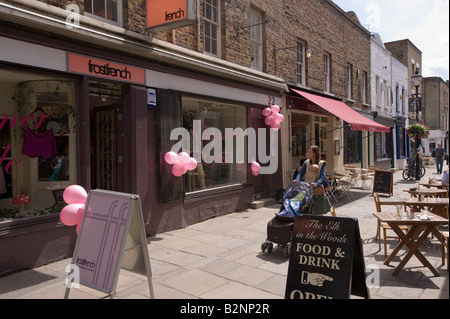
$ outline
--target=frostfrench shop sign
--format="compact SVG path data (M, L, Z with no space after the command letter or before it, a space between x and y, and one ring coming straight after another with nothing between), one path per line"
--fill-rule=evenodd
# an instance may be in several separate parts
M68 53L68 71L92 76L116 80L141 84L145 84L145 69L117 63L110 61L77 54L72 53Z
M159 0L146 0L147 27L152 31L158 32L172 29L192 24L197 21L197 0L167 0L163 1Z

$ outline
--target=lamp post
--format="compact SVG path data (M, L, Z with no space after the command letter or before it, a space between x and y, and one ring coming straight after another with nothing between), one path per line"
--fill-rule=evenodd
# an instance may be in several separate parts
M419 98L419 87L421 83L422 79L422 75L420 74L419 73L419 68L416 68L415 74L411 76L411 80L416 89L415 106L416 104L416 122L418 125L419 121L419 113L420 109ZM416 136L416 148L415 161L416 169L415 174L416 180L420 180L420 168L419 147L420 144L419 139L419 133L417 133Z

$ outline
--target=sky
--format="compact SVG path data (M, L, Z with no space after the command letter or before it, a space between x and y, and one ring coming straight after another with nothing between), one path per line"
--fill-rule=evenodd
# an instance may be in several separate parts
M384 42L389 42L398 40L409 39L422 53L422 68L421 72L424 77L431 77L436 76L440 77L445 81L449 79L449 0L331 0L344 11L353 11L357 14L360 24L372 33L378 33Z

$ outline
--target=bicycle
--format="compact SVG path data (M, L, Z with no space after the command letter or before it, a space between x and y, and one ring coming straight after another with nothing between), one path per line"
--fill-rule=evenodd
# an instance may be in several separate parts
M416 166L415 159L411 158L409 158L407 162L408 164L407 166L402 173L402 175L403 179L408 180L414 180L416 177ZM424 167L422 159L421 158L419 164L420 174L420 178L421 178L425 175L426 171L425 167Z

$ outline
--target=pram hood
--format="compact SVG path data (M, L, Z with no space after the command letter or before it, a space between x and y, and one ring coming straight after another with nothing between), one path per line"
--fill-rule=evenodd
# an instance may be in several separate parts
M308 204L312 196L313 192L313 190L310 183L296 181L292 181L288 186L283 196L283 201L286 199L291 199L297 196L299 192L304 192L305 195L304 200L304 205Z
M293 218L301 213L306 205L308 205L313 193L313 189L309 183L295 181L290 183L283 196L283 210L276 214L278 217Z

